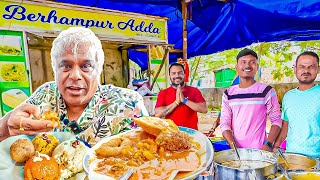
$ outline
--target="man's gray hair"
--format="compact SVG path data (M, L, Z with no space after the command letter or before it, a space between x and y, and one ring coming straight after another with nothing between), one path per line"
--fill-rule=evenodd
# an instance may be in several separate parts
M88 53L93 53L95 58L95 60L94 58L95 64L94 63L96 73L92 74L96 75L98 80L102 71L104 62L104 53L102 47L101 41L98 38L90 29L82 27L71 27L66 30L62 31L58 36L53 42L51 50L51 58L52 66L55 77L56 78L58 67L57 61L63 54L66 50L66 49L70 50L70 48L76 57L78 49L81 45L85 45L90 48Z

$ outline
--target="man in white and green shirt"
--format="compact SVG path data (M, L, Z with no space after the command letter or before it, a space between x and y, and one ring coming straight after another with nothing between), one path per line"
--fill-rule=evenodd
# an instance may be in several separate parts
M104 62L104 54L101 42L95 34L90 29L81 27L72 27L61 32L53 42L51 52L51 60L55 81L46 83L37 89L28 100L18 107L8 113L2 118L0 118L0 142L8 137L22 134L31 135L35 135L40 132L55 131L71 132L91 145L95 144L102 138L117 134L134 126L132 122L133 117L145 116L149 114L144 106L142 97L137 92L127 89L117 87L110 85L100 85L99 82ZM62 127L57 129L58 123L53 123L48 120L35 120L40 119L40 115L48 109L57 112Z
M280 134L275 143L275 146L280 146L281 143L287 136L286 151L289 152L301 154L318 159L320 156L320 86L315 83L315 80L319 71L319 58L317 54L313 52L307 51L302 53L297 57L294 71L299 82L299 86L296 88L286 93L282 102L282 111L283 127Z

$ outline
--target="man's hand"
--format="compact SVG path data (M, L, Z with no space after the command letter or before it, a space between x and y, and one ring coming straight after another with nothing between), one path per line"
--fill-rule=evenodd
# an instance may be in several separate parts
M272 149L268 146L264 144L262 147L262 151L263 150L271 152L274 150Z
M177 91L179 88L179 94L180 102L183 102L185 97L184 96L182 92L182 88L181 85L178 85L177 87Z
M39 119L40 114L40 110L38 106L33 105L29 104L23 104L14 110L13 110L7 122L8 131L10 136L22 134L31 135L35 135L39 133L40 132L46 132L51 130L59 124L56 123L51 122L53 121L43 120L37 120L35 119Z
M212 127L209 131L209 134L213 134L218 126L219 124L218 125L217 121L215 121Z
M176 100L174 100L178 103L180 103L184 100L182 99L181 98L182 90L180 85L178 85L176 91Z

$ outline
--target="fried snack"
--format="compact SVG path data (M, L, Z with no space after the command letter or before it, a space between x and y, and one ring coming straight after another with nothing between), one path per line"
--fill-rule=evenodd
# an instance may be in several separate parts
M192 137L190 137L187 133L180 131L175 131L171 132L166 131L162 132L161 132L157 137L155 141L157 145L164 148L165 150L170 151L189 150L192 146Z
M37 152L36 155L29 159L26 163L24 169L24 179L27 180L41 179L52 180L59 180L60 178L60 169L58 164L54 158Z
M178 126L171 120L167 119L163 119L156 117L143 117L139 118L134 118L133 121L138 125L145 131L150 134L157 136L163 131L178 131Z
M17 140L11 145L10 150L10 155L13 160L19 163L23 163L27 161L29 159L34 155L35 150L34 146L30 140L25 138L22 138Z
M44 120L49 120L53 122L51 123L58 123L58 128L61 128L60 119L58 116L59 115L55 112L50 110L46 110L41 116L41 119Z
M83 171L83 166L82 164L84 155L89 149L86 145L78 140L72 139L63 142L57 146L54 150L52 154L58 163L61 169L61 178L65 179L69 178L82 171Z
M96 149L95 151L97 155L97 156L102 157L115 157L121 154L125 147L132 146L134 143L130 140L126 138L120 137L118 138L114 138L107 142L102 144L100 147L101 148Z
M43 133L38 135L32 140L32 144L34 145L36 151L41 152L39 153L45 154L51 156L54 150L60 143L58 139L53 135L51 134Z

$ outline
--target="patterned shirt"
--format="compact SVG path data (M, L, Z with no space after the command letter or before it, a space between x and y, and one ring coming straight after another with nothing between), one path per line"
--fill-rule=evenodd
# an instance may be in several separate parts
M76 124L80 129L78 137L92 145L98 142L102 138L120 133L121 132L134 128L135 126L132 120L133 117L147 116L148 114L143 102L143 98L137 92L127 89L116 87L112 85L99 85L97 90L78 120L72 121L68 120L67 108L63 98L59 92L55 82L48 82L39 87L26 102L27 103L37 105L40 107L41 112L48 106L58 113L61 121L61 128L55 128L54 131L61 131L74 133L70 122L76 122Z

